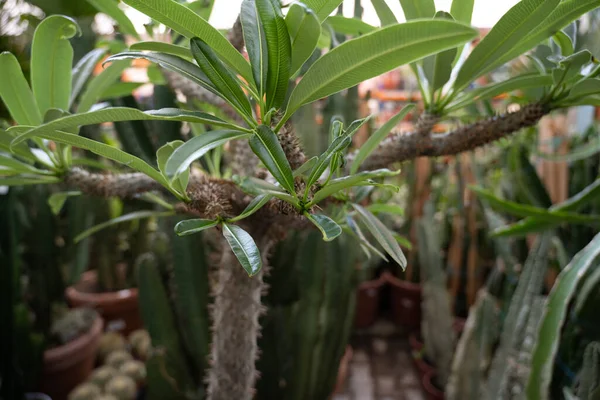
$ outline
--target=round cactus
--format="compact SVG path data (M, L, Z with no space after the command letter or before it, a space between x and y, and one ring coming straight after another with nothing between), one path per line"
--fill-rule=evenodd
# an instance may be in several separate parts
M107 332L102 335L99 346L98 353L98 357L101 363L105 362L108 355L112 353L117 351L126 350L127 346L127 342L123 336L115 332Z
M133 332L129 335L128 340L134 354L139 358L143 360L146 360L151 347L151 339L149 333L145 330L141 329Z
M117 375L118 375L118 371L114 367L107 365L95 369L89 379L89 382L95 384L102 389L104 388L107 382Z
M112 395L108 394L105 394L98 397L94 400L119 400L118 398Z
M96 400L100 396L102 392L100 388L96 385L88 382L89 383L84 383L74 388L68 396L68 400Z
M127 376L131 378L138 384L144 384L146 377L146 368L144 363L140 361L134 360L130 360L121 365L119 372L122 374Z
M115 368L119 369L125 362L133 359L132 355L128 352L123 350L118 350L120 351L115 351L107 355L105 360L105 364Z
M108 382L105 388L105 393L115 397L119 400L131 400L135 399L137 391L137 387L135 381L129 377L120 375L113 378Z

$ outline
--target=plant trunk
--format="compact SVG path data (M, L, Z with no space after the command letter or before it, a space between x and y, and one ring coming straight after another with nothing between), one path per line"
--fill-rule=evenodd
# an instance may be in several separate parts
M214 291L213 326L213 339L211 351L210 369L208 373L208 400L251 400L254 395L254 386L257 376L255 361L258 357L257 339L260 331L259 318L265 308L261 304L261 296L264 286L263 277L269 245L261 247L259 243L263 260L263 269L253 277L249 277L229 248L225 244L218 272L218 277Z

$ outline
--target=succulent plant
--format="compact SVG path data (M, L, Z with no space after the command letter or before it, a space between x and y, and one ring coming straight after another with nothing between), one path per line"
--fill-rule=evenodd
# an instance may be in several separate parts
M73 391L68 395L68 400L96 400L100 396L102 392L100 388L96 385L92 383L84 383L73 389Z
M140 361L136 360L130 360L123 363L119 369L119 372L123 375L127 376L131 378L139 385L145 383L146 377L146 368L144 363Z
M55 319L52 324L50 332L54 340L59 344L64 344L76 338L90 330L92 325L98 316L98 314L95 310L87 308L77 308L73 309L70 309L61 316Z
M124 350L119 350L109 354L106 358L105 364L110 366L118 370L124 363L133 359L132 355L128 352Z
M107 382L109 381L119 373L117 369L111 366L106 365L98 368L94 370L88 381L96 385L102 389L106 386Z
M113 378L107 383L105 390L106 393L115 397L119 400L131 400L135 399L137 391L137 386L134 380L127 376L120 375Z
M128 341L131 347L133 354L138 358L142 360L146 360L148 356L149 352L151 348L151 339L148 331L141 329L142 330L137 330L131 333L128 338Z
M119 351L124 351L127 347L127 343L124 337L120 334L116 332L107 332L102 335L100 341L98 351L98 358L100 363L104 363L108 355L114 352Z

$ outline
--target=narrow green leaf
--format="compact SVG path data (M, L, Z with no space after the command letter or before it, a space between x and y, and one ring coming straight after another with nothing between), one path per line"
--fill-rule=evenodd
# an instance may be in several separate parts
M250 66L240 53L236 50L222 34L205 20L185 6L172 0L122 0L127 4L141 12L173 29L189 39L195 37L199 37L205 42L230 66L248 82L252 82L252 74Z
M166 172L166 165L168 160L175 150L184 144L184 142L180 140L169 142L159 148L156 154L157 160L157 165L162 174L165 178L170 179ZM185 195L189 179L190 172L188 168L180 174L176 180L172 182L173 185L176 190L183 195Z
M600 94L600 79L590 78L591 79L586 79L575 84L570 91L567 101L572 99L577 98Z
M293 3L286 16L285 21L290 36L291 46L291 57L290 76L294 76L312 54L316 48L321 32L321 24L317 16L312 10L307 8L300 3Z
M376 240L391 257L404 269L407 263L406 259L398 243L386 226L370 212L361 206L356 204L352 204L353 208L357 211L361 220Z
M351 230L357 235L360 241L368 250L373 252L379 256L382 259L387 262L388 260L386 256L376 247L369 242L360 228L360 227L354 220L351 215L348 214L346 217L346 221ZM370 256L370 254L367 255Z
M179 236L184 236L200 232L210 228L214 227L220 223L216 220L204 219L189 219L187 220L183 220L177 223L174 229L175 233Z
M260 19L256 6L256 0L243 0L240 16L246 48L251 65L254 81L262 101L266 90L268 70L268 56L267 43L263 26Z
M119 60L112 63L90 81L80 99L77 109L77 113L81 113L89 111L94 104L99 101L103 93L111 84L120 79L122 73L130 64L130 60Z
M0 186L20 186L27 185L48 184L52 184L62 182L61 178L50 176L14 176L10 177L5 177L7 178L0 177Z
M36 103L36 101L23 74L18 61L14 55L8 52L2 52L0 55L0 76L7 77L11 79L0 79L0 97L8 109L13 119L19 124L23 124L35 126L42 123L42 116Z
M255 196L264 195L269 195L289 203L298 208L300 208L299 199L285 192L280 186L274 185L261 179L250 177L239 178L234 176L234 180L244 192Z
M279 108L285 99L288 87L288 81L290 76L291 54L291 47L290 38L285 21L282 14L279 0L255 0L258 13L264 30L267 45L268 61L268 70L266 90L266 109Z
M259 272L262 267L262 260L259 249L251 236L245 231L237 225L222 223L223 234L233 252L242 266L249 276L252 276Z
M90 236L95 233L108 227L116 225L120 223L144 218L159 217L164 217L173 215L175 213L172 211L137 211L131 213L122 215L118 217L94 226L84 231L77 235L74 239L74 243L77 243L83 239Z
M305 211L304 215L321 231L324 241L331 241L337 237L342 233L341 227L334 221L325 215L319 214L311 214Z
M577 254L569 264L559 275L548 297L536 339L531 361L531 369L526 389L528 399L542 399L549 398L550 386L555 363L554 361L559 347L563 325L566 319L571 300L577 291L580 282L591 268L597 267L600 255L600 235L598 233L586 247Z
M410 113L415 107L415 104L406 104L397 114L392 117L383 125L372 134L366 142L362 145L352 163L351 168L351 174L355 174L359 169L362 164L369 156L389 134L393 128L397 126L399 122L403 120L409 112Z
M316 61L306 73L292 93L286 113L286 119L301 106L345 89L404 64L412 62L431 54L463 44L476 36L476 30L454 21L432 20L430 21L417 21L389 26L346 42L335 48Z
M357 174L353 174L345 177L334 179L328 182L328 184L315 193L311 202L315 204L340 191L348 188L362 184L371 179L394 176L400 173L400 170L396 171L391 171L387 169L380 169L373 171L365 171Z
M241 214L235 217L227 220L230 222L235 222L246 218L250 216L258 211L271 200L273 195L262 194L255 197L248 205Z
M41 22L36 29L33 38L31 54L31 87L41 115L45 114L48 109L53 108L68 110L70 101L72 80L71 73L73 58L73 50L69 41L78 31L79 27L73 19L64 16L52 15Z
M434 0L400 0L401 5L406 19L407 20L427 18L432 18L436 11Z
M295 193L295 188L293 174L289 163L276 135L268 126L260 125L252 136L249 142L250 147L277 181L290 193Z
M474 6L474 0L453 0L452 2L451 9L450 13L456 21L462 22L466 24L471 24L472 15Z
M476 101L483 101L491 99L502 94L520 90L550 86L552 85L552 77L549 75L528 75L519 76L513 77L505 81L491 84L466 92L461 96L456 99L456 101L446 108L446 112L454 111L468 106Z
M329 24L333 29L335 31L339 33L349 35L356 36L372 32L376 30L376 27L366 23L360 19L354 18L348 18L338 15L328 17L324 23L325 24Z
M48 204L51 210L54 215L58 215L60 212L64 204L68 198L81 195L81 191L68 191L70 192L65 192L53 193L48 199Z
M304 3L307 7L314 11L320 21L324 21L328 17L329 17L332 12L336 10L338 6L342 3L343 0L305 0Z
M423 70L427 79L431 93L431 98L433 98L433 93L444 86L450 78L452 70L452 64L457 54L457 48L452 48L428 57L423 60ZM441 11L435 14L435 18L453 20L452 16L445 12Z
M513 7L496 23L492 29L480 42L465 61L458 73L454 86L455 90L459 91L467 86L474 80L480 76L496 68L504 63L503 58L506 54L521 46L524 37L532 33L539 24L546 19L559 4L560 0L522 0Z
M95 67L106 53L106 49L100 48L92 50L82 57L73 69L71 73L72 77L72 86L69 105L69 109L83 88L85 84L92 75Z
M548 161L559 162L565 162L572 163L578 161L583 160L592 156L596 154L600 153L600 137L596 139L572 149L566 154L560 154L536 153L536 156Z
M394 233L393 234L394 238L395 238L399 245L409 250L413 249L412 248L412 244L409 239L401 235Z
M170 178L172 181L189 168L192 162L198 159L211 150L226 143L231 140L245 138L248 134L234 130L218 130L201 134L189 140L175 150L168 159L166 163L165 170L166 176Z
M332 157L350 145L352 141L351 137L344 135L335 139L324 153L320 155L312 168L307 181L307 189L309 188L320 179L322 175L330 164Z
M101 12L107 15L113 19L117 23L115 24L122 33L132 36L139 40L140 37L131 21L123 11L119 7L119 2L116 0L87 0L88 4L89 3Z
M27 132L17 137L11 142L11 146L15 146L27 139L49 133L56 130L64 130L67 128L88 125L93 125L108 122L113 122L139 120L169 120L202 123L234 129L242 129L207 113L183 110L172 108L166 108L157 110L141 111L137 109L124 107L115 107L102 109L85 113L66 116L26 131ZM16 126L8 130L16 130Z
M315 156L308 160L292 173L294 177L303 175L307 172L313 168L319 157Z
M377 203L368 206L367 208L372 214L386 213L400 216L404 216L404 209L402 206L391 204Z
M5 167L9 169L15 173L31 173L36 174L44 171L39 170L31 165L25 163L18 160L7 154L0 153L0 167ZM4 169L0 168L0 173Z
M387 4L385 0L371 0L373 6L380 21L380 24L382 27L398 23L398 21L391 10Z
M184 46L164 42L148 41L143 41L134 43L130 46L130 50L135 51L149 51L154 52L163 53L176 56L188 60L192 60L193 58L192 54L189 48Z
M230 103L250 117L252 116L252 112L249 100L241 88L241 82L231 73L207 44L198 38L192 38L190 42L190 46L193 56L204 73L225 99L229 100Z
M574 50L573 43L569 36L562 31L557 31L552 37L553 41L558 45L561 51L561 56L567 57L573 54Z
M109 100L124 97L131 95L134 91L144 84L143 82L118 82L109 86L102 92L100 96L100 100Z

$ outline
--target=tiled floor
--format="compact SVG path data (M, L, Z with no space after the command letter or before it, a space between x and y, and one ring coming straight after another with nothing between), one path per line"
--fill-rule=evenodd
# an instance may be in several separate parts
M344 391L334 396L332 400L424 400L425 397L412 362L406 333L399 330L388 320L382 319L366 330L357 332L352 339L353 355Z

